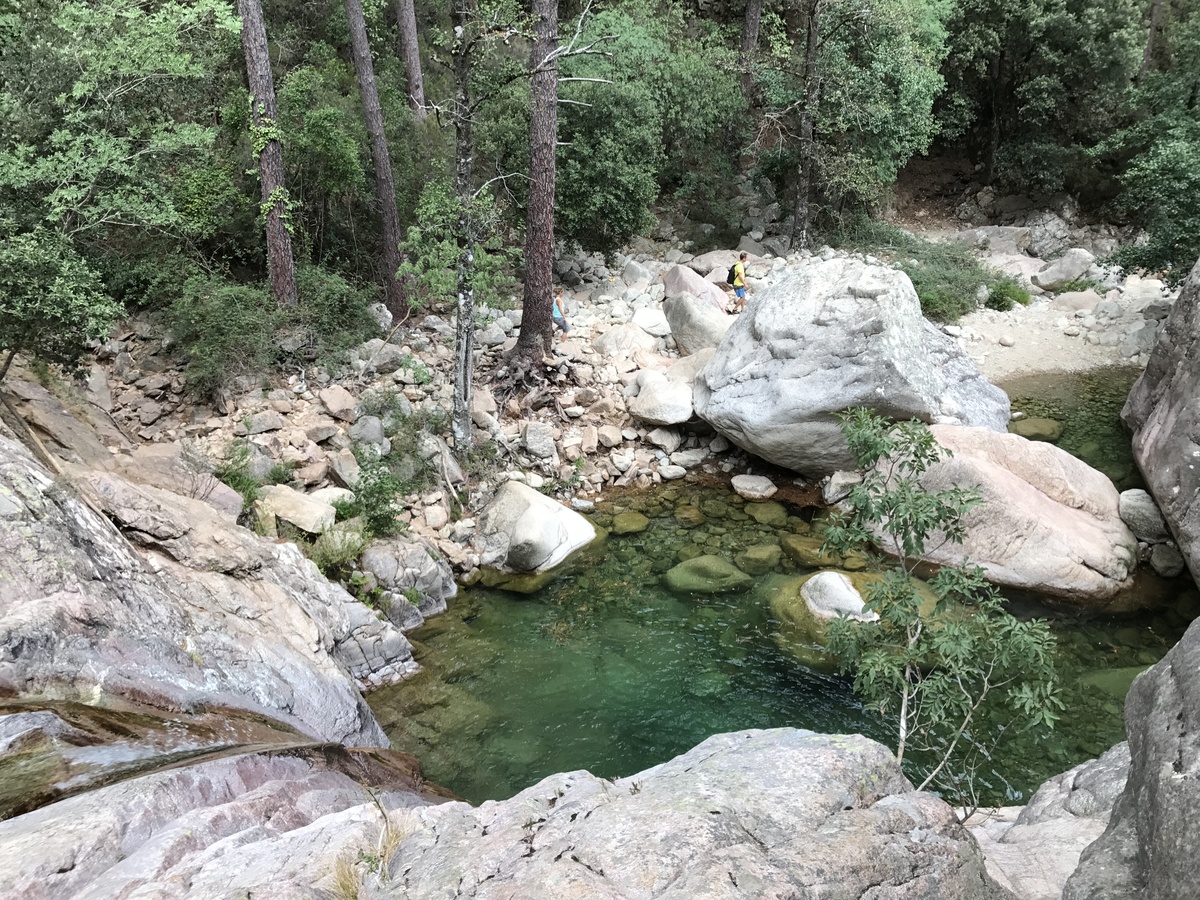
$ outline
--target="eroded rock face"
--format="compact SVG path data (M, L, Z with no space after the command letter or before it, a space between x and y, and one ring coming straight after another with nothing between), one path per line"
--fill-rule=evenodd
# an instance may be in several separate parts
M1124 742L1115 746L1098 759L1089 761L1044 782L1026 806L981 811L965 823L975 836L985 856L989 874L1023 900L1061 900L1065 883L1077 866L1083 850L1104 832L1115 801L1125 785L1130 761L1128 745Z
M408 642L398 630L324 578L294 545L265 542L205 503L127 481L114 474L90 472L75 476L75 487L56 485L20 444L0 432L0 688L19 696L51 695L92 699L97 693L129 698L166 710L187 710L199 704L222 705L266 714L320 739L386 747L388 741L359 693L359 685L390 682L415 669ZM123 537L110 518L128 531Z
M1085 850L1078 867L1064 889L1063 900L1133 900L1138 897L1159 900L1192 900L1200 883L1200 823L1195 812L1200 806L1200 620L1196 621L1165 657L1135 680L1125 700L1125 725L1131 757L1128 779L1103 836Z
M383 822L377 808L367 801L367 788L373 788L385 810L400 810L440 799L422 791L415 759L389 751L349 751L335 745L311 745L219 760L158 772L91 791L0 823L0 884L5 896L37 900L128 897L199 898L262 896L282 899L330 897L339 855L374 849Z
M931 492L957 486L977 489L984 502L966 515L966 541L960 545L929 542L928 560L938 564L960 564L965 558L986 570L988 580L996 584L1037 592L1089 608L1111 611L1136 608L1140 600L1128 590L1136 563L1137 540L1118 515L1118 492L1106 476L1051 444L976 428L933 426L934 436L953 455L933 465L920 481Z
M896 419L918 418L929 423L972 425L1003 433L1010 417L1007 395L987 382L957 343L923 318L912 282L901 272L843 258L813 264L755 295L695 381L695 411L732 442L769 461L813 476L853 467L853 459L833 416L850 407L865 406Z
M390 898L459 896L483 900L544 897L596 900L722 900L819 896L983 900L1009 896L987 877L979 850L945 803L929 794L913 792L888 749L860 736L825 736L789 728L716 735L680 757L636 775L611 782L582 771L551 776L509 800L473 809L459 802L417 810L420 829L401 845L391 866Z
M1200 450L1200 261L1192 271L1170 313L1145 371L1134 385L1121 417L1133 431L1134 456L1193 576L1200 577L1200 467L1196 463Z

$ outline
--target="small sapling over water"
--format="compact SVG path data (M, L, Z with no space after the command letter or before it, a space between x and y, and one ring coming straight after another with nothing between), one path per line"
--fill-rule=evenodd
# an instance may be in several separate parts
M978 565L943 566L928 583L939 600L923 603L914 577L929 548L965 540L968 513L980 505L978 493L962 486L933 492L923 488L920 477L948 453L923 423L914 420L893 425L867 409L853 409L841 415L840 424L864 477L847 498L841 516L825 531L825 546L844 554L873 543L895 560L885 577L863 589L864 604L880 616L874 623L838 618L829 628L830 646L842 672L853 675L855 692L896 728L896 757L914 773L920 790L933 786L971 805L975 793L974 776L1006 729L1051 729L1061 708L1054 664L1055 640L1045 620L1021 620L1008 613L997 590L986 582Z

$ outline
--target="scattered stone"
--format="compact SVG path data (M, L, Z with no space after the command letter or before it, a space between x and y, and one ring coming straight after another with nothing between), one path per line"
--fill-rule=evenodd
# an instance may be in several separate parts
M747 515L760 524L770 527L781 527L786 525L788 516L785 507L777 501L764 501L747 503L744 509Z
M1120 517L1139 540L1151 543L1156 543L1169 540L1171 536L1161 512L1151 495L1142 489L1130 489L1119 494L1118 507Z
M541 422L531 421L524 426L522 441L525 448L531 455L539 459L552 459L556 452L553 430L549 425Z
M618 446L622 443L624 439L620 429L612 425L605 425L597 429L597 436L599 445L610 449Z
M823 497L826 504L831 506L845 499L854 487L862 483L863 478L861 473L854 471L840 470L831 474L822 489Z
M316 535L326 530L334 524L335 512L331 505L283 485L268 485L260 488L258 498L255 503L255 511L257 515L280 519L309 534Z
M1150 565L1155 572L1165 578L1173 578L1182 574L1186 567L1185 560L1176 546L1169 542L1154 544L1150 554Z
M658 473L664 481L670 481L683 479L688 471L681 466L670 464L666 465L662 465L657 469Z
M749 500L767 500L777 492L777 488L770 479L760 476L743 474L732 477L731 486L738 495Z
M357 418L358 410L358 401L344 388L338 384L318 391L318 396L330 415L337 419L348 422L352 422Z
M781 546L771 544L765 545L752 545L746 548L735 557L735 563L740 570L753 577L761 576L771 571L779 564L782 554Z

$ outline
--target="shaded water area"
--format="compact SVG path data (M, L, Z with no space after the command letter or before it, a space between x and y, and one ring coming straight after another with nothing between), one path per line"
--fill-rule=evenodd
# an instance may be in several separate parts
M172 716L122 703L107 707L67 701L0 701L0 820L17 815L71 795L169 767L262 750L313 745L313 740L274 720L233 709L216 709Z
M826 732L860 732L894 746L893 735L875 715L861 708L845 678L807 667L789 650L769 601L784 579L809 571L786 556L746 594L703 597L671 594L661 583L661 574L682 559L709 552L732 560L747 547L778 543L781 535L820 528L820 511L793 489L779 510L746 503L725 485L671 486L647 495L609 498L597 507L596 521L607 528L621 511L638 509L650 519L645 532L613 536L565 577L530 597L483 589L465 590L446 613L411 635L424 671L413 680L368 698L396 747L419 755L427 777L476 802L507 797L553 772L583 768L608 778L630 774L681 753L715 732L789 725ZM1049 738L1020 735L1003 720L982 722L978 733L1005 735L977 772L982 803L1022 803L1044 779L1103 752L1123 738L1123 697L1136 674L1159 659L1179 639L1197 602L1194 586L1185 580L1166 586L1169 597L1186 597L1156 612L1117 619L1071 620L1023 597L1018 615L1048 615L1058 640L1058 664L1065 706L1061 721ZM1035 376L1006 383L1015 410L1063 424L1059 445L1110 476L1120 489L1141 485L1119 412L1137 372L1120 369L1077 375Z
M1023 413L1027 416L1053 419L1063 425L1063 432L1056 445L1107 475L1121 491L1145 486L1134 460L1130 437L1120 418L1120 411L1140 370L1126 367L1116 367L1075 374L1040 374L1013 379L998 385L1009 394L1013 411Z

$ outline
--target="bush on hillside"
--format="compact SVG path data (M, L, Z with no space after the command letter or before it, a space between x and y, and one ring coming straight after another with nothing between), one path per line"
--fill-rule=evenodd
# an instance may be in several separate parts
M272 367L333 360L342 352L364 341L379 329L368 310L373 295L349 284L340 276L311 266L297 270L298 304L283 308L273 302L264 284L243 285L208 276L190 279L167 310L167 324L186 358L186 373L189 388L202 395L212 395L236 375L269 371Z

